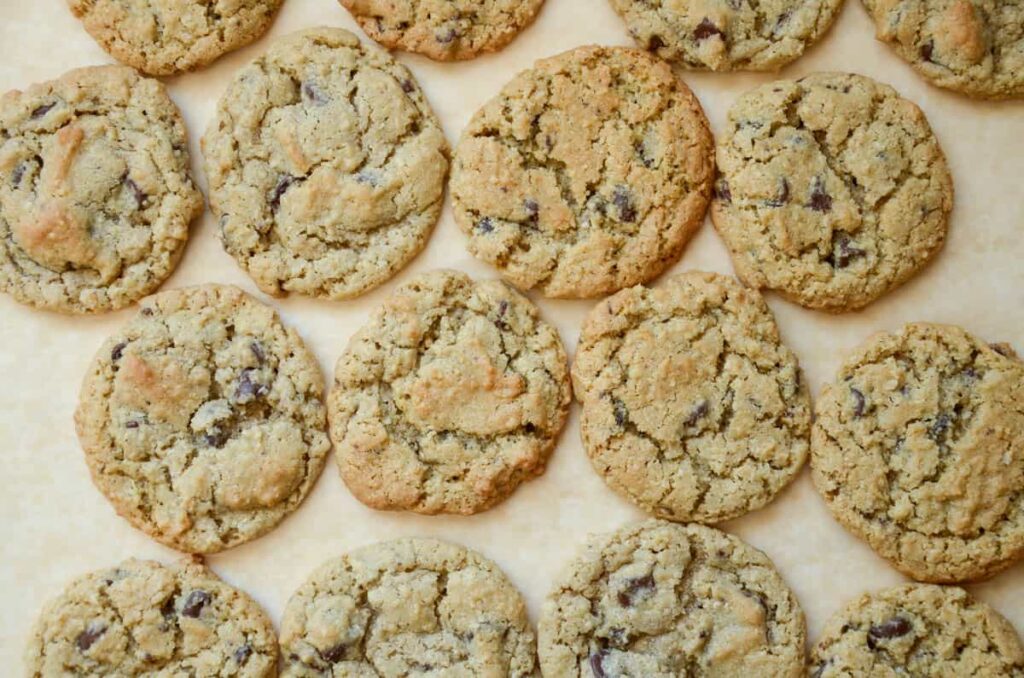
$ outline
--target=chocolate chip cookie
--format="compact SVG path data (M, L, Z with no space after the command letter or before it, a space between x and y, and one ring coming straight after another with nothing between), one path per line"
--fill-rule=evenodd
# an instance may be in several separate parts
M730 277L713 273L689 272L669 278L659 288L634 287L617 293L594 308L583 327L572 370L574 390L583 407L581 426L584 445L595 469L611 487L648 512L674 520L713 523L733 518L766 505L800 470L808 453L811 419L810 400L795 355L782 344L772 313L758 292L746 288Z
M435 60L446 61L470 59L482 53L495 51L505 46L522 30L532 22L543 4L541 0L339 0L351 13L362 29L374 40L389 48L417 52Z
M10 91L0 99L0 289L23 303L45 309L72 313L100 312L123 307L155 290L171 273L184 250L190 223L202 210L202 198L190 177L186 133L181 116L161 82L141 77L128 67L106 66L72 70L56 80L34 85L24 91Z
M497 267L505 277L521 288L536 288L551 297L595 297L652 279L676 261L687 241L702 223L713 180L712 138L700 103L665 63L642 51L628 48L582 47L542 61L515 77L501 92L473 116L456 150L451 188L456 222L469 237L469 249L475 256Z
M179 550L196 553L215 552L246 542L269 531L302 502L320 473L329 448L320 367L295 331L284 327L274 311L232 286L210 285L163 292L144 301L138 315L103 344L86 375L76 415L77 430L95 484L126 520L158 541Z
M196 69L206 65L225 53L246 45L258 38L266 31L283 0L204 0L185 2L174 0L67 0L71 10L101 47L120 61L151 75L170 75Z
M524 678L535 674L535 637L528 621L525 605L518 591L495 564L468 548L434 539L408 538L366 546L322 565L289 600L283 617L280 644L284 665L282 675L291 678L324 676L377 676L393 678L415 675L458 676L485 676Z
M842 0L761 0L716 2L703 0L668 2L644 0L611 0L612 6L625 21L630 33L639 44L659 56L684 68L718 71L742 70L755 71L777 70L802 55L807 48L817 42L831 25L842 5Z
M174 566L133 559L111 568L86 574L72 582L62 594L45 606L35 626L26 653L27 675L33 678L56 676L176 676L268 678L275 675L277 648L273 626L260 606L248 595L228 585L199 562L184 562Z
M977 97L990 98L1024 97L1024 3L1020 0L864 0L865 5L875 22L877 38L889 44L924 77L936 85Z
M440 213L448 164L448 146L437 119L409 71L378 47L362 44L353 34L341 29L319 28L295 33L276 41L267 53L240 71L222 98L202 143L212 208L219 219L222 244L267 294L279 295L291 292L334 299L352 298L387 280L422 249Z
M521 483L542 473L566 418L571 397L566 355L556 330L540 319L536 307L500 281L476 282L456 271L434 271L417 277L398 288L350 342L336 367L334 386L328 401L331 434L341 475L357 499L373 508L468 514L483 511L504 499Z
M851 603L829 620L822 637L813 650L809 670L812 678L867 678L873 676L973 676L991 678L1024 676L1024 649L1019 638L1007 620L989 606L974 599L962 588L911 584L864 595Z
M766 556L735 537L712 528L651 520L591 539L580 555L568 566L544 604L539 625L539 652L541 668L545 676L601 678L616 676L643 676L647 678L674 678L678 676L764 676L797 678L804 675L805 623L799 604Z
M776 290L802 306L836 312L861 308L912 276L938 252L944 242L953 199L952 182L945 158L921 110L890 87L856 74L820 73L797 80L783 80L766 84L740 97L730 110L728 125L717 149L719 172L712 209L713 222L730 250L739 277L751 287Z
M826 386L817 402L812 441L813 480L837 519L905 574L922 581L943 583L979 579L997 572L1024 555L1024 366L1006 345L989 346L954 326L912 323L896 333L874 336L845 361L833 383Z

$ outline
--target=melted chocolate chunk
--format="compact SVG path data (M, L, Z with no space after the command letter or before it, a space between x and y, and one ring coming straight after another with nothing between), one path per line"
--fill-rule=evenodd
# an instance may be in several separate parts
M414 92L414 86L413 82L409 79L404 79L401 83L401 88L406 94Z
M607 678L603 665L604 660L608 654L607 649L602 649L591 654L590 657L589 662L591 670L595 678Z
M876 625L871 626L868 632L868 636L877 640L881 640L901 637L912 631L912 626L910 622L904 618L897 616Z
M140 209L143 207L147 197L146 193L133 181L127 173L125 173L122 178L122 183L125 187L132 195L135 201L137 208Z
M285 192L297 181L296 177L289 175L282 175L277 182L269 197L269 203L273 213L279 209L281 200Z
M787 180L783 177L778 191L775 197L766 201L766 205L770 207L781 207L788 203L790 198L790 188Z
M210 594L203 590L197 589L189 594L185 601L181 611L182 615L192 618L198 618L204 608L211 600Z
M685 426L692 426L694 425L709 413L709 403L707 400L703 400L691 410L685 422Z
M222 448L227 441L229 440L230 436L228 432L217 427L214 427L203 436L203 441L209 446L217 448Z
M90 622L85 629L76 637L75 644L79 651L85 652L105 633L107 629L106 625L101 622Z
M143 307L141 310L141 314L148 317L153 315L154 314L154 310L150 307Z
M485 217L476 222L476 229L482 233L487 234L493 232L494 228L493 223L489 217Z
M160 609L160 613L164 619L169 619L175 615L175 601L173 596L172 596L165 600Z
M530 221L535 222L538 220L539 210L539 205L537 201L532 199L527 199L522 203Z
M651 51L656 51L664 46L665 44L662 38L658 35L653 35L648 38L646 48Z
M628 411L624 403L620 400L614 398L613 405L613 412L616 423L620 427L624 426L628 419Z
M866 399L862 392L855 388L850 387L850 391L854 401L854 414L857 418L863 416L866 408Z
M123 355L123 352L127 345L127 342L120 342L115 345L111 351L111 357L112 361L116 361L120 360Z
M140 426L140 422L135 420L130 420L125 423L125 427L129 429L136 429Z
M631 223L635 222L637 215L635 207L632 201L631 193L627 187L623 186L617 186L614 191L612 200L618 210L620 222Z
M631 607L637 598L646 597L647 594L654 591L656 585L652 575L649 574L642 577L634 578L627 581L627 588L617 594L617 599L620 605L624 607Z
M693 31L694 40L701 41L716 35L722 36L724 39L724 33L708 18L704 18Z
M253 651L252 647L247 643L234 650L233 657L238 666L244 666L252 655Z
M845 268L855 259L865 255L866 251L852 245L850 236L846 232L838 231L834 235L832 262L836 268Z
M256 370L252 368L245 368L241 373L238 380L235 392L235 400L242 403L250 402L257 397L265 396L269 391L268 387L261 383L252 380L252 376Z
M320 652L321 657L325 660L331 663L335 663L344 658L347 645L343 642L335 645Z
M807 206L812 210L825 213L831 211L832 205L832 198L828 194L825 189L824 181L819 177L815 177L811 188L810 201Z
M25 163L19 163L15 168L11 176L12 183L15 187L19 186L24 175L25 171Z
M727 181L723 179L716 183L714 189L716 198L729 205L732 201L731 191Z
M250 344L250 349L256 358L259 364L262 365L265 363L266 356L264 350L262 346L259 342L254 340Z
M933 62L932 58L934 50L934 44L931 40L921 45L919 52L922 59L928 62Z
M56 106L56 101L51 103L42 105L36 108L32 111L30 115L31 119L37 119L42 117L48 112Z

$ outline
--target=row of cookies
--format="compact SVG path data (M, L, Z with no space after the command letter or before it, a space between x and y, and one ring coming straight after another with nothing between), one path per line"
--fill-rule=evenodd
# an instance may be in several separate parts
M758 0L746 3L709 4L702 2L652 3L641 0L610 0L638 44L683 69L775 71L795 59L824 35L838 14L843 0ZM874 21L878 39L888 43L925 78L936 85L978 97L999 98L1024 96L1024 36L1019 29L1024 10L1019 3L988 0L863 0ZM216 13L202 6L153 1L141 9L126 0L68 0L69 6L95 40L119 60L152 75L167 75L200 68L227 52L250 43L264 33L284 0L249 0L218 4ZM441 61L468 59L503 47L535 19L544 0L442 0L340 0L370 38L386 47L413 51Z
M664 61L632 48L581 47L540 62L517 76L472 117L454 154L451 182L455 220L468 237L468 249L516 285L554 297L596 297L651 280L677 260L708 208L743 280L752 287L778 290L801 305L838 312L862 307L907 279L934 257L944 242L954 191L945 158L921 111L889 87L855 74L821 74L770 83L739 97L717 149L700 104ZM423 248L441 211L448 171L448 147L440 124L410 73L390 56L341 29L320 28L286 36L234 76L202 141L211 203L224 247L267 294L299 293L339 300L356 296L388 280ZM162 86L119 66L75 70L60 79L7 95L0 106L0 170L7 176L0 188L0 286L20 301L55 310L89 312L123 307L157 288L177 263L203 199L190 178L184 125Z
M929 582L961 582L990 576L1024 555L1024 366L1006 345L989 346L956 327L918 323L870 339L850 356L817 400L816 421L796 357L782 342L771 311L759 293L722 274L691 272L673 276L657 287L632 286L597 304L585 322L571 371L559 336L526 298L499 281L476 282L455 271L433 271L401 284L351 340L339 359L325 408L319 367L295 331L283 327L273 310L233 287L213 285L163 292L144 301L140 313L104 343L85 378L75 422L94 481L123 517L158 540L185 552L208 553L232 547L269 531L302 502L321 472L332 438L342 479L358 500L377 509L469 514L487 510L543 471L567 417L572 391L582 406L581 436L592 465L610 487L650 514L682 522L719 523L765 506L797 475L809 455L816 485L837 519L910 577Z
M715 528L650 520L592 538L562 572L546 600L535 637L519 592L495 564L470 549L433 539L409 538L367 546L322 564L292 596L284 611L279 642L265 613L251 597L221 581L198 560L171 567L137 559L78 578L41 612L25 654L30 675L113 675L274 676L280 659L282 676L399 676L418 675L527 677L537 673L560 678L705 675L854 678L882 675L1014 676L1024 674L1024 645L1004 617L960 588L913 584L866 594L835 613L807 659L805 622L799 603L764 553Z

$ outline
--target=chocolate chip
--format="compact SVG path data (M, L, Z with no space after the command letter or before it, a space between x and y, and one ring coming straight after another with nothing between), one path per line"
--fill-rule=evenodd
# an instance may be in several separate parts
M455 40L461 34L454 28L449 28L444 31L439 31L435 33L435 39L442 44L448 44Z
M321 657L330 663L334 663L344 658L347 645L343 642L342 642L320 652Z
M115 345L111 351L111 357L112 361L117 361L121 359L123 352L127 345L127 342L120 342Z
M401 88L404 92L408 94L413 92L415 88L413 82L409 79L404 79L401 83Z
M631 194L628 188L624 186L618 186L614 189L612 200L618 210L620 221L627 223L633 223L636 219L637 215L635 207L632 201Z
M379 181L379 177L376 172L369 170L363 170L358 172L355 177L357 182L367 184L376 187Z
M303 100L308 103L317 106L321 106L325 104L329 101L329 97L314 83L307 81L301 85L301 92Z
M259 364L262 365L265 363L265 353L260 343L254 340L255 341L250 342L250 349L256 358Z
M277 182L269 197L269 203L273 213L279 209L281 200L284 194L296 181L295 177L288 175L282 175Z
M846 232L838 231L834 235L832 262L835 267L840 268L845 268L855 259L865 255L866 251L852 245L850 236Z
M689 414L685 422L685 426L692 426L709 413L709 401L704 400L693 408Z
M211 600L210 594L203 590L199 589L190 593L186 599L182 608L181 614L187 617L194 618L198 618L204 608Z
M165 600L160 609L161 614L164 619L169 619L175 615L175 601L173 596L172 596Z
M929 42L922 44L919 51L921 58L928 62L932 62L933 53L934 49L934 44L931 40Z
M791 16L791 10L786 10L779 15L776 20L772 31L773 35L777 34L780 29L788 22Z
M43 116L53 108L56 104L56 102L52 102L54 103L45 104L38 107L33 110L30 115L31 119L37 119Z
M947 433L951 423L951 418L946 413L940 413L929 428L929 436L937 442Z
M494 225L490 218L485 217L476 222L476 229L485 234L491 233L494 229Z
M912 627L909 621L901 617L896 616L891 618L880 624L874 625L869 628L867 639L867 643L871 649L875 649L876 641L902 637L911 631Z
M125 423L125 427L129 429L136 429L140 426L140 422L135 420L130 420Z
M825 189L824 181L819 177L815 177L811 188L810 201L808 205L812 210L820 212L827 212L831 211L832 205L832 198L828 194Z
M256 370L252 368L247 368L242 370L238 380L235 392L235 400L242 403L250 402L257 397L265 396L269 391L266 385L252 380L252 376Z
M662 38L658 35L653 35L648 38L647 43L647 49L651 51L656 51L664 46L664 42Z
M854 414L857 418L863 416L866 406L866 400L864 394L857 389L851 387L850 390L854 400Z
M628 411L624 403L618 399L614 399L613 404L613 412L616 423L619 427L624 426L628 419Z
M219 427L215 427L203 436L203 441L209 446L221 449L230 437L228 432L220 429Z
M730 204L732 200L731 190L727 181L723 179L716 183L714 189L716 197L723 202L727 204Z
M781 207L789 202L790 194L790 188L788 182L785 178L781 178L781 183L775 197L766 201L766 205L770 207Z
M607 678L607 677L604 671L603 662L608 654L608 650L602 649L591 654L590 657L589 662L591 670L595 678Z
M79 651L85 652L105 633L107 629L106 625L101 622L94 621L89 623L85 629L76 637L75 644Z
M153 315L154 314L154 310L150 307L143 307L141 310L141 314L148 317Z
M121 178L122 183L131 194L135 201L137 208L140 209L143 207L147 197L146 193L131 179L127 172Z
M693 36L695 40L700 41L711 37L715 35L724 36L721 30L708 18L704 18L698 25L693 32Z
M642 577L634 578L628 580L626 589L617 593L617 599L620 605L624 607L631 607L637 597L643 597L654 590L656 585L652 575L648 574Z
M538 220L539 210L539 205L537 201L532 199L526 199L522 205L527 213L529 220L535 222Z
M609 631L608 643L612 646L618 648L622 648L626 646L629 640L628 635L624 629L616 627L612 627Z
M498 310L498 317L503 318L508 309L509 305L508 301L502 300L499 305Z
M22 178L23 178L26 168L25 163L19 163L15 168L13 172L11 177L13 186L19 186Z
M634 149L638 157L646 168L651 168L654 163L653 159L648 156L646 150L644 143L639 141L634 144Z
M246 664L253 652L252 647L247 643L234 650L233 657L238 666L242 666Z

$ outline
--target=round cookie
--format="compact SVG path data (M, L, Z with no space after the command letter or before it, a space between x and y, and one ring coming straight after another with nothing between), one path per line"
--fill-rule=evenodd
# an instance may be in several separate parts
M877 38L889 44L926 79L938 86L982 98L1024 97L1024 3L1020 0L864 0L865 5L875 22Z
M73 581L60 596L46 604L35 626L25 655L29 678L56 676L171 676L267 678L274 676L278 650L273 626L260 606L245 593L224 583L200 562L186 562L173 566L133 559L111 568L92 572Z
M528 620L525 605L518 591L495 564L468 548L434 539L407 538L367 546L325 563L300 587L287 604L281 626L280 648L284 661L282 676L289 678L334 676L379 676L388 678L415 675L528 677L535 674L535 637Z
M703 219L713 180L713 141L701 105L667 64L636 48L581 47L542 61L518 75L473 116L456 149L451 187L456 222L469 237L469 249L475 256L497 267L505 277L521 288L535 288L550 297L595 297L652 279L674 262Z
M448 164L448 146L438 121L409 71L378 47L362 44L354 35L342 29L320 28L294 33L275 42L266 54L240 70L222 98L202 143L213 211L219 217L222 243L265 293L277 295L293 292L334 299L351 298L386 281L422 249L440 213Z
M341 475L355 497L372 508L467 514L478 513L502 501L521 483L542 473L567 416L571 395L566 355L557 332L540 318L537 309L527 299L497 280L476 282L458 271L436 271L418 276L398 289L354 336L337 364L334 385L328 400L330 430Z
M714 223L730 251L739 277L751 287L773 289L805 307L837 312L861 308L913 275L939 251L945 238L953 194L950 174L941 150L921 110L890 87L854 74L820 73L797 80L783 80L766 84L740 97L729 112L729 123L717 149L719 175L711 211Z
M593 466L612 488L648 512L674 520L712 523L730 519L766 505L800 471L808 452L811 421L810 400L795 355L782 344L772 313L758 292L743 287L732 277L711 273L689 272L669 278L655 289L638 286L620 292L595 307L584 324L572 369L574 391L583 408L581 422L583 443Z
M106 66L72 70L56 80L33 85L25 91L10 91L0 99L0 288L20 302L44 309L73 313L91 313L121 308L153 291L172 273L184 249L191 221L201 213L203 201L190 176L186 132L181 116L161 82L141 77L128 67Z
M747 2L707 2L700 0L688 0L680 2L650 2L646 0L610 0L613 8L625 21L631 35L642 46L682 68L718 71L742 70L751 71L774 71L796 59L809 47L819 40L832 24L842 5L842 0L751 0Z
M435 60L448 61L471 59L480 54L501 49L534 20L544 0L340 0L371 39L389 48L417 52Z
M283 0L204 0L200 2L183 2L176 0L67 0L72 13L81 20L88 33L109 53L120 61L151 75L170 75L193 70L206 65L222 55L252 42L266 31Z
M813 649L809 670L812 678L867 678L877 676L914 676L918 677L973 676L989 678L1024 676L1024 649L1012 626L990 606L975 600L962 588L915 584L908 584L865 595L852 602L828 621L821 639Z
M186 552L211 553L241 544L269 531L300 504L318 478L328 451L322 377L316 360L295 331L284 327L274 311L233 286L209 285L164 292L143 301L141 312L102 345L85 378L75 419L78 433L95 484L125 519L161 543Z
M582 553L567 567L543 606L539 627L539 655L542 674L567 678L610 678L614 676L643 676L647 678L674 678L678 676L765 676L797 678L804 675L805 622L800 606L768 558L761 552L729 534L707 527L650 520L590 539Z
M818 400L812 438L813 480L836 518L898 569L916 580L942 583L975 580L996 573L1024 555L1024 365L1004 346L989 347L955 326L910 324L897 333L875 335L844 362L832 384L825 386Z

